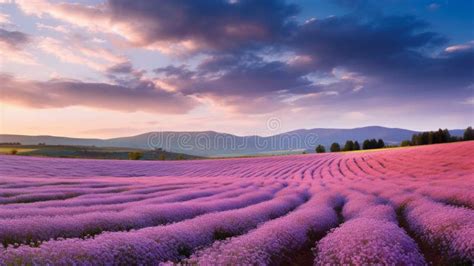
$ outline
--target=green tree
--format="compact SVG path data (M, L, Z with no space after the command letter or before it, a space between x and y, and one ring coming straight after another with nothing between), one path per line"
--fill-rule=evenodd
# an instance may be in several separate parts
M347 140L344 146L343 150L346 151L350 151L354 150L354 142L351 140Z
M462 137L452 136L451 135L449 142L454 142L461 141L464 139Z
M441 128L436 131L432 131L422 132L415 134L412 136L411 145L423 145L441 143L446 143L454 141L458 140L457 139L457 138L451 136L448 129L446 129L442 130Z
M370 142L370 149L376 149L378 147L378 143L376 139L371 139Z
M443 132L442 139L443 143L447 143L450 142L451 138L451 137L450 133L448 129L445 129L441 132Z
M429 132L428 133L427 143L425 144L433 144L434 142L435 136L434 132L431 131Z
M434 132L433 138L433 142L431 143L440 143L447 142L446 140L445 142L444 134L445 134L443 130L440 127L437 132Z
M423 132L422 135L422 145L425 145L430 144L430 132Z
M470 125L464 132L463 136L463 140L467 141L470 140L474 140L474 131L472 127Z
M355 141L354 144L353 150L360 150L361 148L359 143L357 142L359 141Z
M139 152L129 152L128 154L128 158L131 160L139 160L143 157L143 153Z
M364 150L370 149L370 140L366 139L367 140L364 140L362 147Z
M324 146L322 145L318 145L315 150L317 154L318 153L325 153L326 151Z
M365 140L364 141L362 147L365 150L370 149L374 149L381 148L385 147L385 144L383 140L381 139L378 140L374 139L367 139Z
M402 147L411 146L411 141L407 140L405 140L401 142L400 146Z
M383 140L382 139L378 139L376 147L379 148L384 148L385 146L385 144Z
M339 143L335 143L337 142L333 143L332 143L330 147L330 151L333 152L337 152L341 151L341 149Z

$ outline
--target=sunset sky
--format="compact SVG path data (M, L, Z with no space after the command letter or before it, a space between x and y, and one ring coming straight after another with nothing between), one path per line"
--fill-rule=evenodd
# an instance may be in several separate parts
M450 0L428 1L355 1L345 0L255 1L233 0L186 1L112 0L106 1L0 0L0 133L38 135L42 134L82 137L115 137L162 130L190 131L209 130L245 135L257 134L268 135L301 128L347 128L374 125L422 130L445 128L463 128L474 124L474 1ZM268 128L268 120L278 120L277 128Z

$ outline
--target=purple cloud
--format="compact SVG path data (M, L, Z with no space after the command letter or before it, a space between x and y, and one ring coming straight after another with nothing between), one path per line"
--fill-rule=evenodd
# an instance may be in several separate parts
M0 28L0 41L12 49L20 49L31 41L31 37L27 34L19 31L11 31L4 29Z
M313 20L300 26L296 32L295 37L290 40L290 46L306 54L317 56L319 63L317 67L321 67L330 68L341 64L356 65L360 62L377 65L386 63L382 60L396 56L401 55L405 52L422 48L437 46L445 43L446 41L443 37L433 32L423 31L426 27L426 23L414 17L409 16L393 17L382 17L368 22L354 17L349 17L332 17L320 20Z
M183 93L188 94L201 94L211 93L217 95L238 95L245 96L260 95L275 92L280 92L303 93L311 90L312 82L303 76L307 73L281 61L264 61L262 58L254 56L247 57L235 56L217 56L207 60L198 66L194 72L182 66L178 67L171 66L154 70L166 80L178 86Z
M133 36L132 40L137 44L146 46L164 42L178 43L187 41L191 48L210 50L232 50L264 43L268 44L279 39L291 29L292 23L290 18L298 12L297 5L289 4L282 0L272 1L253 1L249 0L237 1L220 0L202 1L190 1L180 0L172 1L120 0L110 0L107 4L107 10L112 19L113 23L125 23Z
M133 72L134 71L133 68L132 64L128 61L126 62L120 63L112 66L107 69L106 72L112 74L129 74Z

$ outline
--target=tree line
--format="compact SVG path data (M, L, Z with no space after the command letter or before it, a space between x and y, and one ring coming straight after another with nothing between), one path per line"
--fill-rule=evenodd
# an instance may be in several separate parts
M383 140L381 139L375 140L377 139L365 139L362 144L362 148L358 141L348 140L346 142L342 148L340 144L336 142L332 143L330 147L330 151L333 152L348 151L361 150L361 148L365 150L372 149L382 148L386 146ZM323 145L318 145L315 149L316 153L323 153L327 151Z
M474 140L474 129L470 126L466 128L462 137L451 136L448 129L438 129L438 131L429 131L417 133L412 136L411 140L405 140L401 142L400 146L410 146L425 145L442 143L446 143L460 141L465 141Z
M466 128L462 137L451 136L448 129L440 129L437 131L430 131L417 133L412 136L411 140L405 140L400 143L401 147L407 146L426 145L431 144L444 143L460 141L465 141L474 140L474 129L470 126ZM330 152L350 151L359 150L377 149L387 147L395 147L398 145L387 146L383 140L383 139L367 139L363 141L361 148L359 141L347 140L342 149L339 143L335 142L330 145ZM316 153L325 153L326 149L324 145L319 145L315 149Z
M167 156L163 153L159 154L159 152L162 152L165 151L161 148L157 149L156 148L152 158L152 159L157 160L166 160L170 159L165 157ZM140 160L145 157L144 153L142 152L129 152L128 155L128 159L131 160ZM179 154L173 159L172 157L171 160L185 160L186 158L184 155L180 154Z

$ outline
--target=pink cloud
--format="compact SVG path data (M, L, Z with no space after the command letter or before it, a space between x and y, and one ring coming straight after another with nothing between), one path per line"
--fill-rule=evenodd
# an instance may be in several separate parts
M63 25L51 26L53 25L48 25L41 23L36 23L36 27L39 29L44 29L54 31L65 34L70 32L70 29L67 27Z
M63 3L52 3L46 0L16 0L17 4L23 12L29 15L33 15L40 16L49 15L53 17L75 25L88 28L92 30L102 31L106 30L109 23L109 19L101 6L87 6L79 4Z
M464 44L461 44L450 46L446 48L445 47L445 52L450 53L464 51L472 49L474 46L474 41L469 42Z
M0 13L0 25L4 24L8 24L7 25L11 23L10 18L11 17L7 14Z
M38 47L43 52L53 55L64 62L88 66L90 68L99 71L104 71L108 66L127 61L127 59L123 56L118 55L93 43L89 43L79 38L71 38L64 41L48 37L44 37L39 40Z
M11 31L0 28L0 51L2 55L0 62L2 63L6 62L10 62L31 65L36 65L37 63L35 57L29 52L25 50L32 40L29 35L19 31Z
M118 85L103 83L88 83L75 80L64 80L66 79L44 81L22 80L7 74L0 74L0 84L2 84L2 102L34 108L59 108L71 106L82 106L128 112L143 111L151 113L167 113L171 114L184 113L188 112L196 106L196 102L192 98L176 93L171 93L154 86L151 82L143 82L134 87L127 87Z

